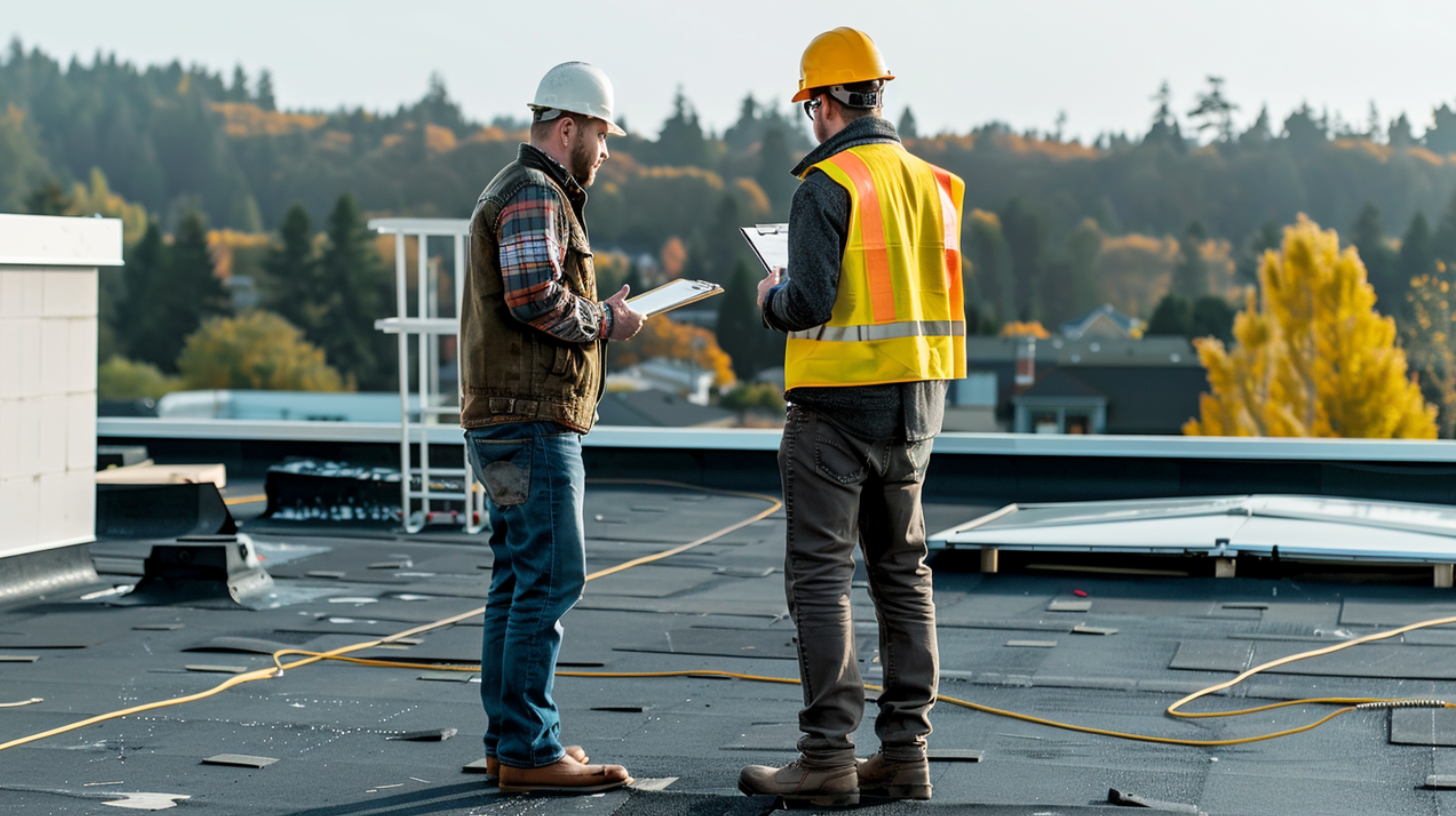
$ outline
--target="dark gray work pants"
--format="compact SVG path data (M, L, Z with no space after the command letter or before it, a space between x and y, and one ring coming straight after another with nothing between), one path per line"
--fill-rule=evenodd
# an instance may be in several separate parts
M852 763L855 749L849 737L862 721L865 697L856 651L850 603L854 544L861 545L878 622L883 684L875 730L886 758L910 760L923 757L938 685L938 656L930 569L925 563L927 552L920 493L933 440L911 443L888 441L867 442L846 434L808 408L790 407L779 455L787 518L786 594L797 632L804 705L798 747L805 760L820 766Z

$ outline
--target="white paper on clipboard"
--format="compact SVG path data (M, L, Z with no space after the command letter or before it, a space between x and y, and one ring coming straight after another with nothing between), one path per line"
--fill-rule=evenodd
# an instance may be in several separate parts
M722 292L722 287L710 282L700 280L678 279L634 297L629 298L625 301L634 310L648 316L659 314Z
M764 267L765 273L772 271L775 267L788 268L788 223L758 224L751 227L741 227L740 231Z

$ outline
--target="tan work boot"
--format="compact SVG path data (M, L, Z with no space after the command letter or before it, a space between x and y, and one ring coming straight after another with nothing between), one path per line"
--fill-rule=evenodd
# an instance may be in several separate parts
M570 758L583 765L587 765L590 760L581 746L564 746L565 756ZM487 781L496 780L499 776L500 764L498 759L494 757L486 757L485 777Z
M901 799L930 800L932 787L929 780L928 760L924 758L913 761L900 761L887 759L882 752L869 758L857 760L858 786L864 795Z
M535 768L524 769L500 765L499 790L505 793L549 792L554 793L595 793L612 790L629 785L634 781L624 767L616 765L588 765L578 762L569 756L565 756L551 765Z
M812 805L836 807L858 805L860 796L855 765L827 767L806 766L801 759L781 768L757 765L745 767L740 773L739 790L748 795L775 795L788 802L805 802Z

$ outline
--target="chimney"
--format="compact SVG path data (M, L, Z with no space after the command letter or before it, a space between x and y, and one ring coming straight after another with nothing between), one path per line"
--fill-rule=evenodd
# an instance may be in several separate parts
M1020 394L1029 389L1035 382L1035 370L1036 338L1030 334L1018 339L1015 357L1015 372L1013 393Z

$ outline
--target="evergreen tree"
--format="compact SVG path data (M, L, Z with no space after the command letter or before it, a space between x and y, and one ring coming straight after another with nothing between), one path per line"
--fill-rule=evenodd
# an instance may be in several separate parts
M1449 267L1456 267L1456 192L1454 192L1443 213L1432 238L1431 247L1433 255Z
M165 373L177 372L177 360L185 340L208 317L228 314L230 310L227 294L217 277L207 242L207 226L204 216L195 209L190 209L180 219L174 240L157 274L153 274L143 301L144 322L139 327L129 352L134 359L154 364Z
M1186 148L1180 126L1171 109L1171 92L1168 82L1164 81L1151 100L1159 104L1154 113L1152 126L1144 138L1144 145L1166 145L1182 153Z
M1417 141L1412 132L1412 127L1406 113L1402 112L1399 117L1391 122L1388 131L1388 143L1391 147L1401 149L1413 146Z
M1173 272L1171 290L1186 298L1191 302L1208 294L1209 286L1207 265L1202 256L1201 248L1207 239L1207 232L1199 221L1193 221L1187 227L1183 236L1179 241L1179 261Z
M388 390L395 385L395 355L389 353L390 344L374 327L374 321L386 315L385 298L391 283L373 246L372 237L352 195L345 193L338 198L327 219L325 245L319 261L320 283L330 294L314 332L308 339L323 348L330 363L347 376L352 376L362 390ZM421 281L430 273L426 269L420 271Z
M1149 336L1187 336L1190 332L1192 324L1192 302L1186 298L1170 291L1160 299L1151 316L1145 334Z
M1045 320L1054 325L1080 317L1096 306L1098 289L1097 262L1104 238L1095 221L1085 219L1067 238L1059 254L1052 262L1045 265L1041 297Z
M1222 91L1223 78L1210 75L1207 79L1210 88L1196 97L1197 105L1189 114L1191 118L1204 120L1197 125L1199 133L1211 129L1215 131L1218 140L1227 143L1233 140L1232 112L1239 108L1223 96Z
M1384 314L1399 315L1403 310L1402 299L1409 283L1399 279L1396 270L1396 256L1387 239L1380 210L1372 203L1367 202L1350 232L1350 242L1356 249L1367 270L1368 279L1374 290L1377 299L1376 308Z
M1190 320L1187 336L1191 339L1206 337L1212 337L1226 344L1230 343L1233 338L1232 332L1235 315L1235 310L1227 301L1220 297L1209 295L1198 299L1191 305Z
M1011 264L1012 277L1015 282L1014 313L1002 315L1002 322L1041 320L1043 310L1041 298L1043 272L1042 259L1047 230L1044 219L1033 211L1018 197L1013 196L1002 209L999 218Z
M793 194L799 184L791 172L794 162L783 131L775 127L765 130L760 147L760 162L754 178L769 199L775 218L786 219Z
M1307 104L1304 104L1286 119L1284 124L1286 138L1291 145L1302 150L1306 150L1326 142L1327 138L1326 124L1314 114Z
M265 69L259 75L257 89L256 102L260 108L266 111L273 111L277 109L271 73Z
M907 105L899 120L897 127L897 131L902 139L916 139L920 138L915 117L910 107Z
M717 208L712 222L706 234L699 241L703 251L689 253L690 259L698 255L700 267L698 274L706 279L724 286L728 283L738 263L744 260L748 250L740 230L745 224L738 200L731 192L723 195Z
M1427 148L1438 154L1447 154L1456 153L1456 111L1444 103L1440 107L1434 110L1432 125L1426 130L1424 137Z
M228 101L237 102L249 102L250 96L247 74L240 64L235 66L232 79L232 83L227 95Z
M61 185L54 178L34 189L25 198L25 209L27 213L35 215L63 216L70 214L74 202Z
M723 141L730 150L743 150L749 148L761 138L762 125L759 116L759 105L750 92L742 101L738 121L723 132Z
M1436 259L1432 245L1431 231L1424 214L1417 211L1403 237L1395 264L1395 279L1392 308L1399 308L1394 314L1399 321L1409 314L1406 308L1407 300L1406 296L1412 281L1432 275L1436 272Z
M1243 133L1238 137L1241 145L1262 145L1268 143L1272 138L1272 127L1267 105L1261 107L1259 115L1253 124Z
M781 360L774 362L766 359L770 350L768 339L771 332L763 327L756 303L757 281L750 272L747 264L740 260L733 265L729 283L720 299L716 332L721 348L730 356L735 375L741 380L748 380L765 368L783 364Z
M1395 322L1374 312L1374 294L1355 250L1340 250L1338 236L1304 218L1287 230L1281 254L1268 256L1260 271L1260 297L1249 291L1243 312L1236 318L1233 332L1238 344L1230 351L1216 338L1195 341L1213 393L1200 396L1200 418L1188 421L1183 431L1188 435L1344 438L1436 438L1436 408L1425 403L1418 385L1410 376L1404 352L1396 344Z
M965 252L971 266L970 277L975 286L966 286L967 295L974 289L982 300L977 313L989 312L990 323L1008 322L1017 319L1016 296L1016 285L1009 252L999 216L995 213L974 209L964 217L968 235Z
M264 266L267 277L264 286L266 308L276 313L317 343L320 337L325 315L333 298L333 293L327 289L314 254L312 226L307 211L301 204L295 203L286 213L279 230L279 242L270 247Z
M115 321L112 325L115 353L138 358L137 341L139 336L147 334L149 324L157 317L147 300L155 290L155 281L162 276L162 268L165 262L163 236L155 218L148 220L143 237L124 255L123 280L115 310Z
M679 87L674 98L674 114L664 123L657 142L659 162L667 165L705 167L708 162L708 147L697 115Z
M1279 249L1282 239L1282 230L1278 222L1268 220L1245 241L1245 249L1236 264L1235 279L1243 285L1257 285L1258 273L1265 251Z

